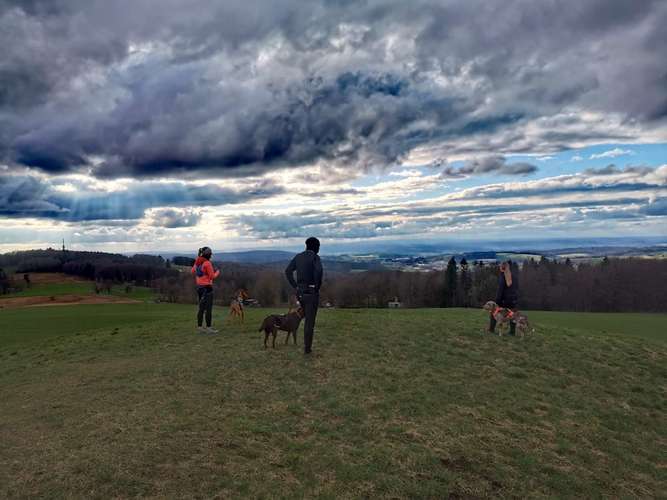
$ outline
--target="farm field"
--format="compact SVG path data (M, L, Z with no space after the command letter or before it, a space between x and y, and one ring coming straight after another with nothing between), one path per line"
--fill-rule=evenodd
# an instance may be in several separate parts
M66 295L70 298L69 302L74 302L73 298L81 298L98 297L100 303L110 296L126 299L130 301L147 301L154 298L154 293L150 288L132 286L128 291L123 285L115 285L111 288L110 293L104 292L96 295L93 281L58 273L30 273L31 285L16 293L0 295L0 305L12 306L15 302L22 306L24 302L34 302L39 303L40 301L25 300L40 297L54 298L53 302L62 302L61 298ZM108 302L114 302L113 298Z
M529 312L537 333L526 340L481 334L487 320L481 311L456 309L383 310L320 310L314 345L317 356L304 359L300 346L277 344L277 349L263 349L258 326L264 315L278 310L248 309L245 325L225 324L226 310L215 308L214 323L222 330L220 335L197 335L193 327L194 306L139 303L0 310L0 497L177 497L464 498L543 496L552 497L659 497L665 490L667 346L667 315L632 315Z

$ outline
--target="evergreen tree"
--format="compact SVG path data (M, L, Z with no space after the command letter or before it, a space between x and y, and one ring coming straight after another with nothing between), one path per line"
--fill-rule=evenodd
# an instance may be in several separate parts
M469 307L471 302L472 277L471 277L469 268L468 263L465 257L463 257L460 263L460 282L461 298L460 305L463 307Z
M457 278L457 267L455 258L452 256L448 262L445 273L444 302L444 307L454 307L456 304Z
M9 288L9 280L6 274L2 268L0 268L0 294L5 294L8 292Z

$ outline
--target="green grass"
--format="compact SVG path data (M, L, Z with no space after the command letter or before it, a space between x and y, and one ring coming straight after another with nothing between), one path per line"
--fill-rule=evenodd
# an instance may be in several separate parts
M0 295L0 299L4 298L48 296L73 295L94 295L94 282L89 282L50 283L34 284L30 288L26 288L20 292L6 295ZM149 287L132 287L130 292L126 293L124 285L116 285L112 287L112 295L123 297L135 300L148 301L154 298L154 293ZM102 295L106 294L103 291Z
M113 287L111 293L114 295L131 299L136 300L145 301L149 301L155 298L155 294L151 288L145 287L137 287L133 286L128 294L125 290L125 286L119 285Z
M191 324L195 307L141 304L31 309L28 316L0 310L0 475L0 497L109 498L122 497L199 498L480 498L541 496L554 498L657 497L665 494L667 343L618 332L607 335L577 327L576 314L561 322L549 313L529 313L538 328L535 336L524 340L480 334L486 320L480 310L321 310L314 345L321 356L305 360L299 345L263 350L257 327L268 310L249 309L245 326L223 326L221 336L195 335ZM664 315L649 324L666 328ZM217 309L215 320L221 326L223 310ZM93 330L82 322L96 317Z
M191 313L193 306L158 304L101 304L99 305L84 305L7 309L0 312L0 346L9 347L17 346L24 347L30 344L38 344L46 339L94 332L100 330L104 331L144 324L162 323L182 319L184 315Z
M547 324L554 327L573 330L585 333L608 334L639 337L648 340L667 341L667 314L619 313L570 313L539 311L527 312L531 321L541 324Z
M50 296L67 295L88 295L93 293L93 282L70 282L68 283L54 283L34 284L29 288L25 288L20 292L4 295L0 295L0 298L25 297Z

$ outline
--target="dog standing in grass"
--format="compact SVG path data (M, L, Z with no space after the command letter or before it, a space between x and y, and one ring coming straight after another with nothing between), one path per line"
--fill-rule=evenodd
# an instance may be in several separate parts
M498 333L501 337L504 330L508 330L511 332L515 332L511 325L515 325L515 329L518 330L519 336L524 337L527 333L531 333L534 331L530 326L526 315L517 311L514 311L508 308L501 307L493 301L489 301L482 307L485 311L489 312L497 328ZM494 333L495 329L490 332Z
M304 309L299 305L295 310L291 310L286 315L268 315L263 321L258 331L264 331L265 335L264 342L264 348L267 348L267 342L270 335L272 336L272 346L275 350L275 343L278 330L286 331L287 335L284 343L287 344L291 335L296 346L296 333L304 316Z
M245 289L239 289L236 293L230 304L229 319L238 319L240 323L244 323L244 302L249 296Z

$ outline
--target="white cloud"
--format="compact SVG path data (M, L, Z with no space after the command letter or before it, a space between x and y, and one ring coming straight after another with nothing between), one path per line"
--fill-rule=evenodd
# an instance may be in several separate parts
M620 156L633 155L637 154L632 150L624 150L620 148L616 148L597 154L591 154L590 159L613 158L619 157Z

